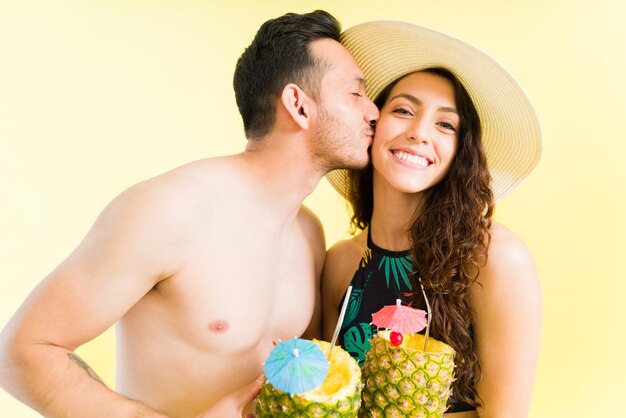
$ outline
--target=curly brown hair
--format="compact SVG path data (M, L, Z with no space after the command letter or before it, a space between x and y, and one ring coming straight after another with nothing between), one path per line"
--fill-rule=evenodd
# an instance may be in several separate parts
M489 230L495 206L491 185L491 178L481 140L480 119L468 93L458 79L450 71L440 68L431 68L423 71L435 74L450 80L454 86L456 106L460 117L457 152L447 175L442 181L425 192L425 199L415 215L409 232L413 267L412 284L413 289L420 289L420 279L428 296L432 311L431 335L453 347L456 352L455 362L457 366L453 390L455 401L480 406L475 384L480 379L480 366L473 344L471 324L472 312L469 301L469 288L477 280L479 269L486 261L490 237ZM353 210L351 221L353 233L358 229L365 229L371 222L373 210L373 170L371 162L365 170L348 172L348 198ZM376 105L381 109L399 78L386 87L375 100ZM425 307L421 292L415 292L414 305Z

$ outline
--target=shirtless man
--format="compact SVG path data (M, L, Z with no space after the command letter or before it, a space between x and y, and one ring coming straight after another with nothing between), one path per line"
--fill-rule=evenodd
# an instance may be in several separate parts
M320 334L319 280L325 249L322 227L316 217L300 204L327 171L339 167L363 167L367 163L377 109L365 96L363 75L350 54L338 43L339 27L334 17L320 11L304 15L289 14L265 23L236 66L234 86L248 142L244 153L194 162L134 186L113 200L104 210L77 249L33 291L1 333L1 385L13 395L48 417L241 417L242 406L257 394L263 363L275 340ZM98 335L117 322L117 393L105 387L91 369L73 353L77 347Z

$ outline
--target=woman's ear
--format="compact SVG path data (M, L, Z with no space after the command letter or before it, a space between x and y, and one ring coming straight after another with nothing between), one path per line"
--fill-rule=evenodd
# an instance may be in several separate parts
M290 83L283 88L281 96L281 101L286 110L291 116L295 123L299 125L301 129L308 129L310 121L311 113L314 103L306 93L299 87L296 84Z

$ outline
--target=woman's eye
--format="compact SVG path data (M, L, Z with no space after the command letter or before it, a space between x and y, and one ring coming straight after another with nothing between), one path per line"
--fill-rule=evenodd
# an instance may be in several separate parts
M404 108L398 108L391 111L394 113L400 114L401 115L412 116L412 113L408 110Z
M361 93L355 92L351 94L353 94L353 96L359 97L363 97L363 95Z
M439 125L445 129L447 129L456 132L456 127L453 125L447 122L440 122Z

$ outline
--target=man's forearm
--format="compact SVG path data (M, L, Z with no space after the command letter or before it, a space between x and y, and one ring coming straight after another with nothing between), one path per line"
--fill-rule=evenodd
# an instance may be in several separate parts
M0 383L12 395L46 417L57 418L90 417L97 418L124 417L133 418L167 418L167 416L159 413L140 403L118 394L108 388L97 375L81 358L71 351L64 348L48 344L31 344L9 349L3 353Z

